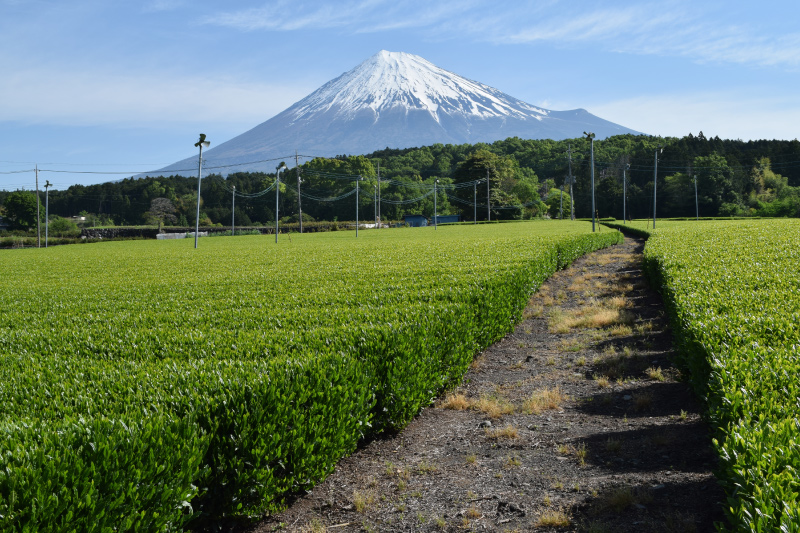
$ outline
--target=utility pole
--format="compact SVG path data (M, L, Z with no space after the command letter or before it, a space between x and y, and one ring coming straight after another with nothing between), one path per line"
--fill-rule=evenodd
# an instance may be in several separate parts
M571 162L572 164L571 153L571 144L568 144L568 157L569 179L570 192L571 204L570 208L571 212L570 215L572 220L574 221L574 202L573 185L574 179L572 175Z
M37 210L37 248L41 247L40 215L40 203L38 179L38 164L36 164L35 167L36 192Z
M625 168L623 168L623 224L626 224L626 184L626 171L630 168L630 164L626 164Z
M46 199L45 222L45 247L48 248L48 239L49 217L49 188L51 185L48 179L43 187L45 187L46 195Z
M380 224L381 218L381 190L380 183L381 185L380 168L380 163L378 160L377 167L377 206L377 218Z
M296 156L295 154L296 164L297 187L298 195L298 202L299 224L299 231L302 235L303 231L303 220L302 215L300 187L301 185L300 171L299 162L299 157L296 149Z
M694 175L695 196L696 202L696 221L699 221L699 205L698 201L697 182L697 177L695 173Z
M377 205L377 185L373 185L374 191L374 196L373 200L374 206L374 217L375 221L374 221L376 230L378 228L378 224Z
M653 229L655 229L656 223L656 210L657 188L657 169L658 157L659 151L663 151L662 147L657 147L655 151L654 160L654 186L653 209Z
M491 211L490 188L490 175L488 167L486 170L487 178L486 177L487 185L487 221L490 222L491 220Z
M280 171L287 168L284 162L281 162L279 166L276 169L276 192L275 215L275 239L276 245L278 241L279 225L279 203L280 181Z
M235 234L235 197L236 191L235 193L236 188L234 184L233 188L232 199L232 228L231 232L233 237Z
M437 185L439 180L437 178L434 182L434 228L436 231L437 227L438 220L437 199Z
M477 179L473 184L473 188L474 200L473 204L474 206L474 224L477 224L477 181L478 183Z
M559 219L563 221L563 184L560 188L560 202Z
M590 132L591 133L584 132L590 142L591 150L591 198L592 220L592 231L595 232L596 221L595 194L595 179L594 156L593 146L595 134Z
M358 237L359 225L359 183L362 179L361 175L359 175L356 182L356 237Z

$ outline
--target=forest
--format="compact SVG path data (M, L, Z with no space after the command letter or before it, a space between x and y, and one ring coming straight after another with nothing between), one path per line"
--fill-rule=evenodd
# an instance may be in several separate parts
M658 218L735 216L800 217L800 142L779 140L742 141L707 138L701 133L680 138L622 135L592 142L585 138L562 140L526 140L514 137L488 144L436 145L404 149L385 149L366 155L341 155L334 158L315 158L281 173L279 213L282 222L298 221L298 180L304 221L355 221L357 181L359 220L370 221L379 214L381 221L401 220L404 214L434 215L434 201L437 214L460 214L465 221L488 218L487 195L493 220L569 216L570 198L574 199L575 217L591 217L591 152L593 143L596 215L601 218L631 218L652 218L654 185L656 190L655 210ZM63 217L86 216L86 225L195 225L197 177L172 176L135 177L90 186L76 185L49 193L49 215ZM231 225L234 204L236 226L263 225L275 220L274 172L234 172L227 175L207 174L202 179L200 225ZM5 207L5 220L20 228L27 225ZM17 205L18 197L11 202L12 191L0 191L0 203ZM570 173L573 177L572 196L569 184Z

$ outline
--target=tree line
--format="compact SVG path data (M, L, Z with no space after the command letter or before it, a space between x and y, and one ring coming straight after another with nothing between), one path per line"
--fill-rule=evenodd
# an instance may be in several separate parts
M371 220L377 210L375 203L379 187L381 220L400 220L406 214L434 215L433 185L437 183L436 206L438 214L460 214L463 220L472 220L477 201L477 220L486 220L490 202L492 219L519 219L546 216L568 216L571 201L577 217L591 217L590 141L585 138L562 140L526 140L514 137L488 144L435 145L416 148L380 150L368 155L341 155L334 158L316 158L283 173L279 209L283 222L298 221L297 177L299 172L303 220L352 221L356 215L355 196L351 194L359 179L359 219ZM664 217L715 216L800 216L800 142L776 140L748 141L707 138L701 133L680 138L622 135L594 142L596 215L622 219L624 197L629 218L652 217L654 180L657 193L657 216ZM195 225L197 178L173 175L132 178L90 186L77 185L49 192L50 215L63 217L86 216L88 225L139 225L144 224ZM236 191L235 214L236 226L266 225L275 219L275 191L258 195L275 183L275 172L237 172L226 175L205 175L202 182L200 225L231 224L234 186ZM20 229L35 223L35 215L30 215L31 201L35 212L35 199L29 191L0 191L6 220ZM28 215L19 216L20 194L28 196ZM568 183L569 167L574 178L571 198Z

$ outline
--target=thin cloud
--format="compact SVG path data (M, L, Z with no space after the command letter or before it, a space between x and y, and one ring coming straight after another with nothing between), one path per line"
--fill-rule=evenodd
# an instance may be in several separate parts
M354 34L419 28L429 39L464 39L466 35L474 41L505 45L545 43L557 46L588 46L610 52L643 55L685 57L695 61L778 67L794 69L800 66L800 33L774 34L773 29L751 27L745 24L725 25L711 8L680 0L615 7L596 7L589 3L567 4L560 2L528 2L506 5L484 0L438 3L416 1L402 2L383 0L348 1L334 6L312 2L298 3L280 0L266 3L261 7L220 13L203 18L200 23L228 27L244 31L267 30L320 30L336 28Z

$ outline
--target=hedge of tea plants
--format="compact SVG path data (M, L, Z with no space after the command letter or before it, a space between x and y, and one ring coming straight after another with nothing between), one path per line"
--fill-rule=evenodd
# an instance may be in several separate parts
M645 264L651 277L661 287L671 314L672 324L685 365L689 369L696 389L707 399L710 417L717 432L715 444L721 459L719 477L727 492L730 531L800 531L800 284L800 221L782 220L665 223L652 233L645 249Z
M262 235L200 240L197 250L191 240L135 241L3 252L0 261L0 531L177 531L197 517L256 516L279 509L286 494L314 486L363 436L400 429L440 391L460 380L474 353L506 333L518 319L531 293L552 273L586 252L620 241L617 231L593 235L585 222L538 222L487 226L363 231L281 236L279 244Z

